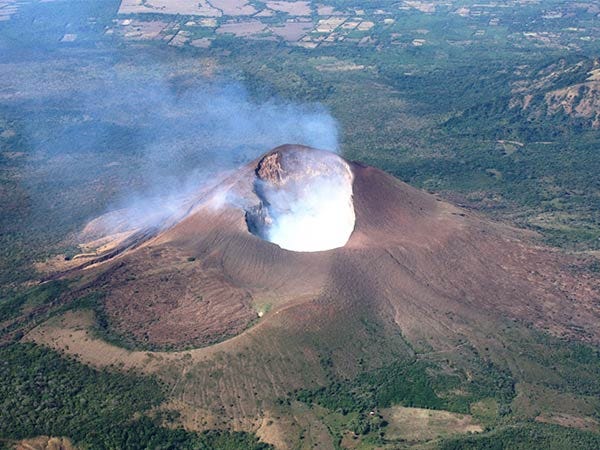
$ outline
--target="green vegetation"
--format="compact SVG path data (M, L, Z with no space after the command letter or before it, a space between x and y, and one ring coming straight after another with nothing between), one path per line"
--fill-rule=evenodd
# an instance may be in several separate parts
M449 376L433 364L416 361L399 361L376 370L363 373L351 380L337 380L330 376L331 384L314 390L300 390L295 398L308 404L315 403L334 411L339 411L345 414L349 412L365 412L394 405L435 409L443 409L455 412L468 413L470 404L485 398L494 398L506 409L515 395L514 382L509 373L500 369L490 362L481 362L472 371L471 377L468 381L466 376L458 371Z
M55 280L30 288L19 294L4 299L0 303L0 321L6 320L19 314L22 310L50 303L59 299L60 295L69 289L69 282L64 280Z
M30 344L15 344L0 349L0 437L16 440L41 435L66 436L85 448L102 449L118 448L139 449L149 448L174 449L265 449L270 448L249 434L214 431L198 434L160 426L160 415L152 418L145 415L149 409L160 404L164 398L163 386L153 379L136 375L98 371L61 356L50 350Z
M423 366L416 363L398 363L378 370L362 374L353 380L334 381L330 384L312 391L302 390L297 393L297 399L308 404L316 403L331 410L340 410L343 414L352 411L364 412L380 407L385 407L395 404L402 404L406 406L414 406L434 408L442 408L443 402L435 393Z
M600 398L600 349L583 343L561 340L551 336L537 332L533 332L531 337L526 341L523 336L519 338L520 350L519 357L527 362L523 365L533 371L526 380L563 393L569 393L596 398ZM600 416L600 405L596 415Z
M250 449L255 450L266 450L273 447L263 443L259 443L255 437L249 434L240 432L210 431L199 434L188 432L181 429L170 429L157 426L155 422L146 417L125 426L116 427L109 430L108 435L103 437L93 444L93 448L103 448L160 449L213 450L213 449L232 450Z

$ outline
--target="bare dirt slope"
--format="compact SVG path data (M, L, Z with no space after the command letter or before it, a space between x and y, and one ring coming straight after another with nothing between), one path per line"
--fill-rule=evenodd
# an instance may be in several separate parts
M568 261L559 254L531 244L525 235L507 227L489 222L398 181L376 169L355 164L352 168L354 173L354 203L357 217L355 230L346 246L332 251L308 253L287 251L248 233L243 210L226 202L215 207L214 201L202 202L183 220L139 246L93 269L98 275L91 286L106 291L105 309L114 329L139 341L160 346L201 346L238 334L258 318L257 304L268 303L274 312L281 308L303 316L312 308L332 307L334 315L341 308L371 303L368 308L394 319L402 332L414 341L427 340L431 346L447 345L449 335L472 334L478 325L501 318L522 319L561 336L575 336L597 342L600 338L600 322L596 319L598 294L591 279L571 276L564 268ZM234 196L250 197L252 167L247 167L228 181Z

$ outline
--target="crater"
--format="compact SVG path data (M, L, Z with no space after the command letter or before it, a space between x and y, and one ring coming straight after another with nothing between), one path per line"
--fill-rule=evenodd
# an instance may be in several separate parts
M354 229L355 223L355 215L352 196L353 174L348 164L339 156L330 152L297 145L286 145L275 149L264 156L258 163L254 172L255 176L253 188L259 202L246 210L246 222L251 233L284 249L300 252L312 252L328 250L342 247L347 243Z

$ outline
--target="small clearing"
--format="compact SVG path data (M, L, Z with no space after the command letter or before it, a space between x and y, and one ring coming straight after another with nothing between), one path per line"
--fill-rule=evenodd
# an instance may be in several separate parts
M472 432L480 432L484 429L478 424L474 423L473 416L445 411L395 406L381 411L382 416L390 423L386 430L386 438L391 439L400 439L408 441L426 441L451 435Z
M535 418L536 422L557 424L557 425L591 431L596 433L600 431L600 423L595 419L591 417L582 417L566 414L550 414L552 415L542 414Z
M16 443L14 448L17 450L76 450L76 448L68 438L41 436L35 438L25 439Z

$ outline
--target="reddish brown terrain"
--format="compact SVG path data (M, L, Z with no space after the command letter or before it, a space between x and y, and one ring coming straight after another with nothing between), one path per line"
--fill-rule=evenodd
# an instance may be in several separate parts
M106 311L115 330L131 336L137 341L159 346L201 346L241 332L259 317L256 306L263 298L273 298L271 314L281 307L300 321L316 319L307 316L312 309L327 311L368 302L371 309L393 320L400 330L414 342L425 342L436 347L448 345L448 340L463 334L475 337L486 322L508 319L524 320L558 335L571 336L598 342L600 338L600 323L596 314L598 297L592 279L570 275L564 268L569 262L564 256L532 244L528 236L509 227L491 223L400 182L376 169L354 164L354 203L357 217L355 230L346 247L326 252L302 253L286 251L249 233L244 218L244 210L226 202L215 207L212 196L223 196L222 192L209 191L184 219L143 243L92 269L107 292ZM251 197L252 164L226 180L234 196ZM259 161L257 177L279 176L268 163L275 153Z
M56 326L34 330L29 338L77 354L91 365L131 364L173 383L173 406L183 412L186 426L192 429L220 426L257 431L262 437L283 447L295 440L292 430L301 426L304 415L284 416L274 401L294 389L315 387L325 383L325 373L320 360L325 354L332 358L334 370L346 378L363 369L382 366L390 355L416 355L429 360L443 360L453 368L465 366L476 353L519 372L522 386L533 381L516 355L519 342L534 330L600 344L600 295L598 282L591 273L573 270L581 261L535 244L533 236L505 225L492 222L414 188L374 168L351 162L356 226L348 243L340 249L308 253L287 251L248 232L243 205L253 205L256 200L253 185L257 167L296 147L284 146L225 178L220 184L197 195L184 217L153 233L140 234L104 261L89 259L78 273L83 276L77 295L101 291L109 331L141 349L168 350L197 348L188 352L133 352L128 356L105 344L106 361L97 359L98 348L71 340ZM264 420L280 415L272 429L266 430ZM211 377L218 371L218 382Z

